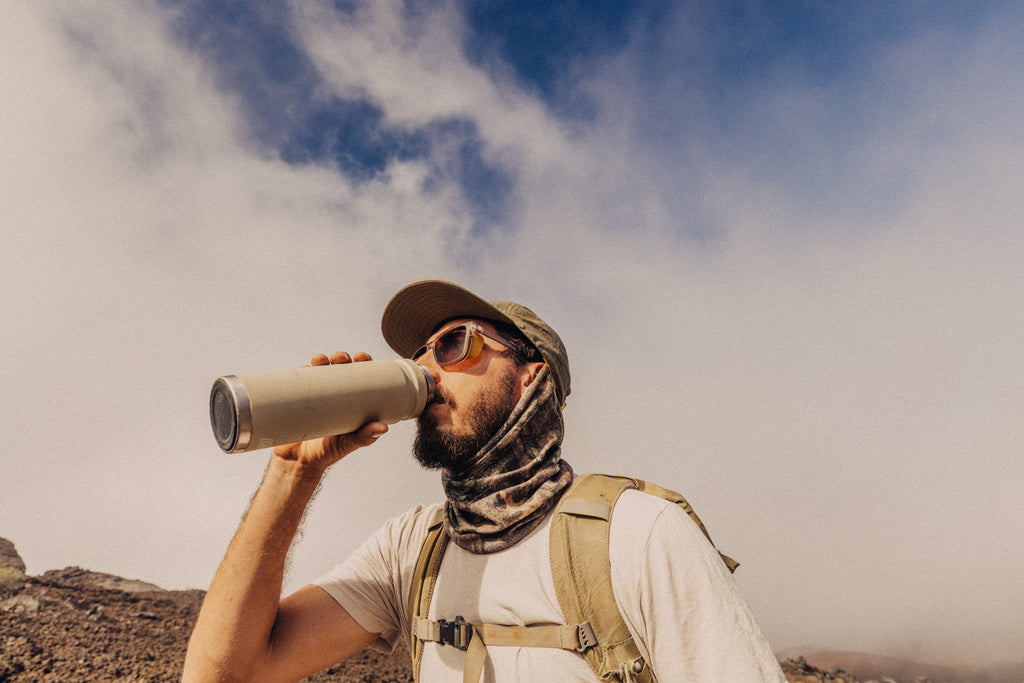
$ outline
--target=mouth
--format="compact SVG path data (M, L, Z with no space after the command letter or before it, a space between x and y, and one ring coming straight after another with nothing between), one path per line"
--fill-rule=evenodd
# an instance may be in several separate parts
M423 410L423 414L431 414L435 421L439 416L438 413L442 411L443 408L447 407L447 403L443 397L437 396L435 398L426 404Z
M451 419L452 410L454 406L454 402L448 397L438 392L433 398L425 407L421 416L426 416L429 422L433 424L434 428L438 428L442 424L447 424Z
M453 401L445 394L438 390L426 407L428 409L434 408L438 406L454 406Z

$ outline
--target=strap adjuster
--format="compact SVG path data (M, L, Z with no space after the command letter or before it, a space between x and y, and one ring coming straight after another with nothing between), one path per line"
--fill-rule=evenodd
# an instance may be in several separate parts
M438 641L443 645L451 645L457 649L462 650L467 650L473 635L473 631L472 624L468 623L461 615L456 617L452 622L444 619L438 620L439 632L439 636Z
M579 653L584 653L590 648L598 645L598 640L590 622L589 621L576 625L577 632L578 646L574 649Z

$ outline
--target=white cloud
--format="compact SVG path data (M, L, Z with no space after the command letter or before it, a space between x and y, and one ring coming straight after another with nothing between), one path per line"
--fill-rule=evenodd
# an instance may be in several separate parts
M490 154L516 173L516 223L488 236L472 262L458 260L470 236L466 205L457 192L423 193L423 162L392 163L381 178L354 187L329 168L287 166L250 145L235 99L214 87L210 67L175 43L156 4L93 3L87 7L21 2L13 5L0 58L19 67L1 73L4 249L0 264L4 377L11 388L2 398L6 459L0 490L0 534L15 541L34 573L72 563L178 587L205 586L262 471L265 455L221 456L208 432L204 402L216 375L280 366L341 345L387 355L377 331L379 311L392 291L417 277L450 277L494 298L520 298L562 329L575 363L567 448L577 468L634 473L685 491L721 545L745 564L738 577L774 644L889 649L895 641L924 643L926 654L1013 655L1024 606L1012 590L1024 564L1017 539L1024 528L1014 483L1021 481L1024 320L1019 311L1024 257L1018 189L1023 183L1019 61L1010 32L994 25L964 41L940 41L930 32L882 55L849 97L864 125L850 141L811 136L803 153L824 159L852 149L853 196L803 197L784 181L800 170L749 163L736 141L707 137L716 126L693 120L700 139L653 140L641 123L660 116L670 129L674 94L647 100L629 54L592 76L602 114L589 128L570 131L525 92L464 62L458 49L462 24L448 9L425 15L415 28L375 2L357 25L347 26L305 3L296 25L333 95L366 94L395 122L416 127L441 116L475 120ZM353 547L387 515L441 493L435 477L408 465L409 425L399 425L376 447L341 464L324 486L294 557L293 583L303 583ZM738 116L738 139L749 139L757 122L780 144L802 132L786 125L796 103L821 98L792 74L781 74L761 95L775 104L772 119ZM874 168L906 180L891 197L872 197Z
M246 146L244 126L232 99L213 88L207 67L172 42L154 5L95 4L87 9L27 2L18 6L12 33L24 37L22 43L4 41L4 61L24 68L5 72L5 186L0 208L7 226L3 261L4 377L19 390L2 398L7 446L20 464L5 477L6 533L22 545L32 571L72 562L179 586L202 584L224 539L192 537L182 531L222 502L209 495L210 481L226 480L232 520L247 500L256 460L224 459L211 450L204 408L210 383L216 375L306 361L310 354L347 342L386 354L376 331L378 308L410 271L438 272L446 261L437 233L453 221L457 201L445 196L424 197L417 186L368 183L356 189L327 169L289 167ZM197 558L186 567L168 566L163 540L169 532L186 544L169 553L187 559L194 543ZM409 216L436 219L414 227ZM240 480L232 469L245 467L250 475Z

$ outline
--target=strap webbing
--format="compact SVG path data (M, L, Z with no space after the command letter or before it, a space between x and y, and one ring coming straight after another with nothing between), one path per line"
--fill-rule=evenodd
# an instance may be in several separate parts
M486 660L486 646L539 647L579 651L587 637L580 635L590 631L590 624L576 626L554 625L509 626L488 624L472 624L467 627L472 629L468 644L467 650L463 674L463 683L478 683ZM440 622L416 616L414 620L412 630L415 637L421 641L447 643L442 636L445 627Z
M422 659L424 640L417 637L415 633L417 618L428 613L441 562L449 539L448 535L443 531L443 507L438 509L431 521L427 536L421 549L413 575L413 584L410 594L409 614L411 619L410 628L411 634L410 643L413 666L414 681L420 681L420 666Z
M485 645L556 648L577 651L580 647L579 626L551 625L507 626L488 624L471 624L475 637L480 637ZM444 642L441 633L442 629L441 624L437 621L416 616L413 627L413 634L421 640L431 642Z

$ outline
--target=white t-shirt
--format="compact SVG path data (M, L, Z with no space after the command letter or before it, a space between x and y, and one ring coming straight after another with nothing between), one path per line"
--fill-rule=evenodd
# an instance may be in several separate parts
M660 683L700 682L759 683L787 680L731 575L699 529L679 507L658 497L626 490L614 509L610 534L613 592L618 606L640 650ZM450 542L442 562L428 618L452 620L461 615L469 622L508 625L564 624L553 582L549 560L550 514L544 523L514 547L493 554L473 554ZM418 507L386 523L342 564L316 581L368 631L381 634L374 647L388 653L409 633L408 601L415 564L436 506ZM551 648L490 646L481 681L556 681L595 683L600 681L583 658L573 652ZM421 682L461 683L465 653L453 647L426 642L421 667Z

